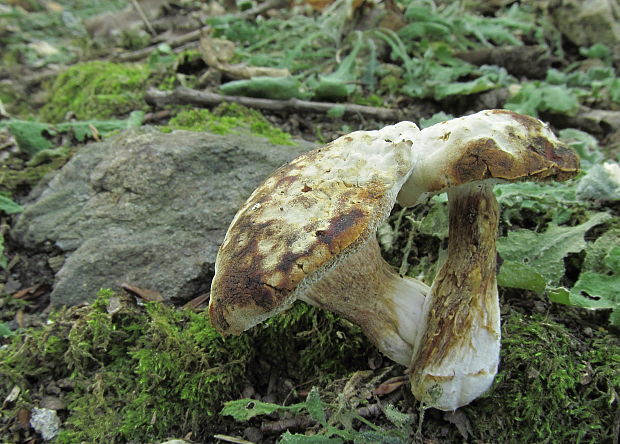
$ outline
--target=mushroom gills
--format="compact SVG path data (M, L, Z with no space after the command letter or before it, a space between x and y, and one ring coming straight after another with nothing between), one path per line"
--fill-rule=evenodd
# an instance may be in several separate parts
M441 268L424 303L423 318L410 367L410 379L414 396L426 404L442 410L453 410L474 400L490 387L498 368L500 343L500 314L496 278L496 241L499 213L499 208L490 184L475 182L448 190L449 208L449 231L448 258Z

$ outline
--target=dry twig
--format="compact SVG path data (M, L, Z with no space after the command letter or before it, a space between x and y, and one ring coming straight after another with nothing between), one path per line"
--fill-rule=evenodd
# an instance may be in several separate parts
M149 89L144 96L147 102L159 108L174 104L178 105L182 104L202 106L214 106L224 102L237 103L248 107L272 111L305 112L325 113L337 106L343 106L345 114L357 114L385 121L402 121L401 111L397 110L352 104L346 104L307 101L298 99L278 100L257 98L241 96L229 96L180 87L171 92Z

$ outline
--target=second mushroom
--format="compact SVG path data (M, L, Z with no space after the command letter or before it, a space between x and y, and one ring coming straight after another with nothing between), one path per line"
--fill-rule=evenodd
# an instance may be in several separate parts
M359 131L342 137L324 147L305 153L273 173L250 197L234 217L217 257L209 310L213 324L222 334L238 333L289 307L297 299L336 312L361 326L373 343L390 358L409 367L413 394L428 406L451 411L474 400L489 388L498 369L500 342L500 320L496 276L496 241L499 210L491 187L496 183L531 180L564 180L578 173L578 157L564 146L540 120L503 110L490 110L431 126L421 131L411 122L404 122L375 131ZM400 276L381 258L375 229L388 215L396 200L403 206L414 206L444 191L448 191L450 219L448 255L431 288L414 279Z

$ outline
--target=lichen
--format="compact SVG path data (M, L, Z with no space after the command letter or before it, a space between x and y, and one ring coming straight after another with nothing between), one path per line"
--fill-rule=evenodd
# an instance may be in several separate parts
M192 131L206 131L219 134L237 133L244 130L256 135L264 137L272 143L279 145L293 145L290 134L286 133L270 124L260 112L234 103L223 103L211 111L201 108L194 108L182 110L169 121L168 125L161 128L162 131L170 131L174 129L180 129Z
M59 75L51 88L49 100L41 110L40 115L41 120L54 123L62 121L68 112L73 112L78 120L103 119L121 116L135 110L145 109L146 105L143 98L143 92L150 72L148 68L142 65L120 64L110 62L94 61L74 65Z

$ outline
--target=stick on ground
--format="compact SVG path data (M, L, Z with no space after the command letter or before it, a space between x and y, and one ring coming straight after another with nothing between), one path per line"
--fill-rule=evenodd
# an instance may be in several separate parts
M168 105L184 105L214 106L224 102L237 103L248 107L272 111L306 112L325 113L338 106L343 107L345 114L357 114L385 121L398 121L403 119L400 110L343 103L318 102L295 99L281 100L266 99L241 96L228 96L215 93L200 91L184 87L180 87L170 92L150 88L145 95L146 102L160 109Z

